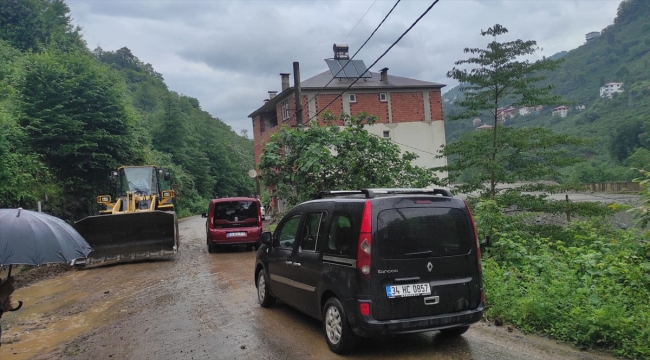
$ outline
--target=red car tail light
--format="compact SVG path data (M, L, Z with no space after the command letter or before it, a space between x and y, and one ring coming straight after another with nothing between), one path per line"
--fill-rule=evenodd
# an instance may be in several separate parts
M369 280L371 273L371 256L372 234L372 212L371 201L367 200L364 207L361 224L357 253L357 267L360 271L365 279Z
M370 303L366 302L362 302L360 303L359 304L359 309L360 313L364 316L370 316L370 311L371 313L370 307Z

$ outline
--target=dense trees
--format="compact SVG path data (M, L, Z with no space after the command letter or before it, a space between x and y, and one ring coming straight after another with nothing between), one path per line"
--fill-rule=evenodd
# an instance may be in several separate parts
M67 219L75 219L93 212L95 195L112 192L107 177L110 170L118 166L151 163L171 169L178 196L178 204L182 215L203 211L207 199L215 196L250 195L255 191L254 183L245 173L254 167L252 141L235 134L229 126L202 110L196 99L169 91L161 75L149 64L142 63L127 47L109 52L97 47L92 53L86 48L78 30L71 26L68 8L62 0L11 0L0 3L0 207L35 207L36 201L45 201L46 210Z

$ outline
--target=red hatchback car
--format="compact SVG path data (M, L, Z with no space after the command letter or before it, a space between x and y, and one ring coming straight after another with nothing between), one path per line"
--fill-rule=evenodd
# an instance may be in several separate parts
M209 205L208 212L201 215L206 218L207 246L210 253L216 252L218 246L225 245L248 245L257 249L260 244L260 237L262 230L262 221L261 204L259 200L255 198L239 197L233 197L229 198L224 198L212 199Z

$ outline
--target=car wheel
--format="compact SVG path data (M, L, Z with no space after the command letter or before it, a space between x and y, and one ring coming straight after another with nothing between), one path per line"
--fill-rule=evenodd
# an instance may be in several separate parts
M266 308L271 306L277 301L271 294L269 285L265 271L262 269L258 275L257 288L258 298L258 302L261 306Z
M352 331L343 307L337 298L332 297L328 299L323 308L323 328L325 335L326 341L331 351L338 354L344 354L351 351L355 347L357 340L357 336Z
M217 248L216 245L209 243L208 244L208 252L211 253L215 253L217 252Z
M440 330L441 335L447 337L454 337L459 336L465 333L469 328L469 326L461 326L463 327L458 327Z

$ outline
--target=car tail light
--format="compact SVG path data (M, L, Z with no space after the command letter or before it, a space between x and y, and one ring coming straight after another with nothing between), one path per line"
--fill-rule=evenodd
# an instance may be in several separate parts
M479 274L480 272L481 274L482 270L481 253L479 240L478 238L478 234L475 222L471 211L466 201L465 202L466 207L468 214L469 214L473 229L476 247L477 261ZM485 294L484 289L481 289L481 300L484 304L485 300Z
M361 272L364 278L370 280L371 264L371 256L372 234L372 214L371 201L367 200L365 204L361 223L360 234L358 242L357 257L357 267Z
M370 303L366 302L363 302L359 303L359 309L360 313L364 316L370 316Z

